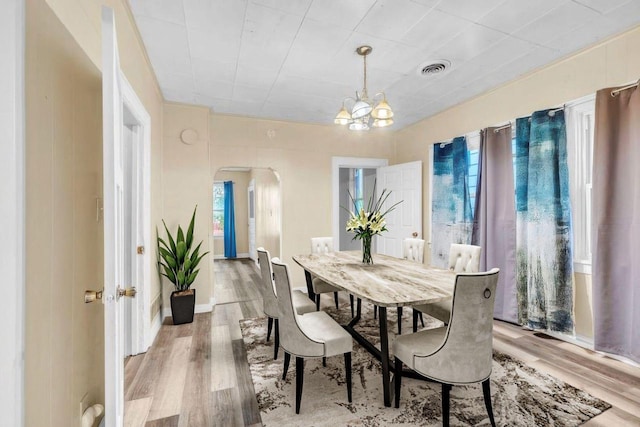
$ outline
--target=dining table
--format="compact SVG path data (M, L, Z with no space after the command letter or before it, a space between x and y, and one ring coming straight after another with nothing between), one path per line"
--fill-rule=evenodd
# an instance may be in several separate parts
M389 338L387 330L387 308L398 308L400 314L402 307L433 303L452 298L455 275L454 271L432 267L419 263L380 254L374 255L372 264L362 263L362 255L360 251L337 251L323 254L299 255L293 256L293 260L304 269L310 299L315 299L311 282L313 277L317 277L357 298L356 311L349 323L343 326L355 340L381 362L384 406L391 406L393 386L391 375L393 369L389 356ZM361 300L369 302L378 307L380 348L379 349L356 330L361 314ZM421 379L419 374L412 372L402 374Z

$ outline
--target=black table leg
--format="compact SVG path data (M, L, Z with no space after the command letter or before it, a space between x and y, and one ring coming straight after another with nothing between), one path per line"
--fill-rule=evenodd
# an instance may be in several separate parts
M380 346L382 370L383 384L384 404L387 408L391 406L391 397L390 368L387 325L387 308L379 305L378 309L378 313L380 329Z
M306 269L305 271L305 277L307 286L308 294L309 299L310 299L315 302L315 292L313 291L312 278L311 274Z

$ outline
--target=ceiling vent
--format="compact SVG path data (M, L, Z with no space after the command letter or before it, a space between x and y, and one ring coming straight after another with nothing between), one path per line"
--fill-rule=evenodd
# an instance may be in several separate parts
M438 59L434 60L427 61L423 63L418 67L417 72L419 76L430 77L435 75L442 74L449 70L451 64L449 60Z

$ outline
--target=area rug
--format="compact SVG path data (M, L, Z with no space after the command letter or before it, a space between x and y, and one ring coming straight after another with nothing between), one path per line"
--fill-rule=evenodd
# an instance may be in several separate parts
M323 368L321 359L306 359L302 401L299 415L295 415L295 361L293 357L286 380L281 379L283 367L283 352L281 348L278 360L273 361L273 338L266 344L266 318L240 320L243 337L262 420L265 426L442 426L441 409L441 385L403 377L400 409L383 407L380 364L370 354L354 341L352 357L353 383L353 402L348 404L345 380L344 357L338 356L327 359L327 366ZM498 426L577 426L608 409L610 405L553 377L529 367L507 355L495 352L491 380L493 411ZM466 386L454 386L451 392L450 422L452 426L479 426L490 425L484 404L481 384ZM364 303L362 319L356 328L372 342L377 342L378 325L369 306ZM327 307L327 312L341 324L346 323L351 315L346 304L340 311ZM388 310L390 341L394 339L397 328L395 311ZM411 312L403 315L403 331L410 331ZM425 327L434 327L442 324L432 319Z

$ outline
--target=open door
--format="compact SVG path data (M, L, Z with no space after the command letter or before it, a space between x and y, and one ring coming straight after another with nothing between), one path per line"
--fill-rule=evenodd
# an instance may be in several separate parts
M103 6L102 14L103 130L103 213L104 235L104 285L102 300L104 305L105 379L105 426L123 426L124 410L124 355L145 352L154 340L150 317L150 290L151 264L149 251L145 249L151 240L150 231L150 117L143 105L120 70L114 14L112 9ZM131 302L122 297L135 297L138 291L138 297ZM159 324L159 313L156 317Z
M384 206L383 210L399 201L403 201L395 209L387 215L386 220L388 231L377 236L377 253L402 258L402 243L405 238L422 238L422 161L401 164L377 168L377 189L378 195L384 188L392 192Z

